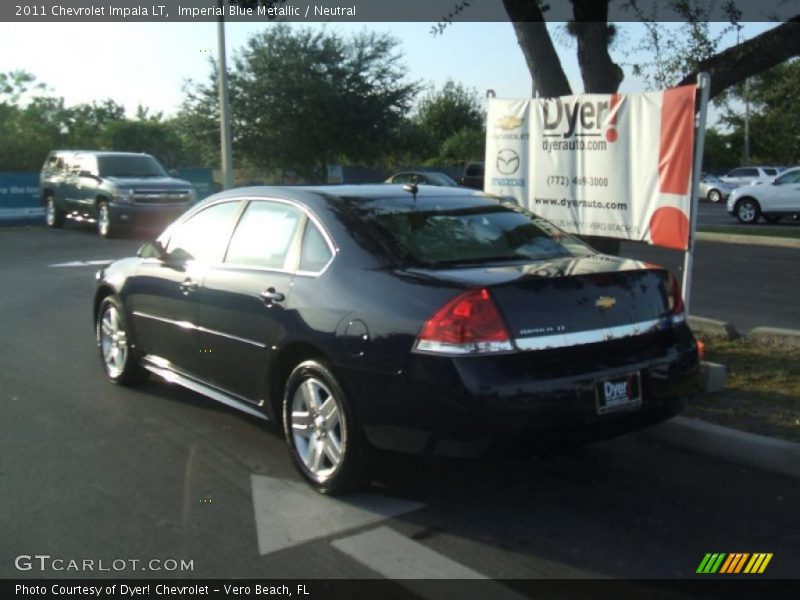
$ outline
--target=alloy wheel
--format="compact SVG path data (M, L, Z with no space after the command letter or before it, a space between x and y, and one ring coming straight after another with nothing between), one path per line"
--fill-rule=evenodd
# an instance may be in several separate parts
M737 215L742 222L747 223L753 223L757 217L757 213L755 205L750 201L745 200L739 203L737 210Z
M120 377L123 373L128 355L127 334L122 326L117 308L110 304L104 311L100 321L98 334L104 363L109 376L113 378Z
M347 440L347 431L342 409L337 399L328 387L318 379L310 377L298 386L292 398L290 422L292 436L297 453L305 468L314 479L322 483L332 476L342 463Z
M99 234L103 237L107 237L110 229L110 215L108 206L105 202L101 202L98 208L97 226Z
M46 220L46 224L51 227L54 226L56 219L56 213L55 204L53 199L54 198L50 197L47 199L45 212Z

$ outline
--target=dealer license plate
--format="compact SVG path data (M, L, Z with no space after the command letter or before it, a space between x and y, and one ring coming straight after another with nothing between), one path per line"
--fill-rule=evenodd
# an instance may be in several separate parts
M596 385L597 411L600 415L618 411L637 409L642 405L641 388L641 377L639 372L633 373L613 378L597 380Z

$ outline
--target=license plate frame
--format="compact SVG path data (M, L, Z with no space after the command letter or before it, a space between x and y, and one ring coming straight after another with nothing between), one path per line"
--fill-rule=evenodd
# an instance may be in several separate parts
M616 376L596 379L594 384L597 413L603 415L617 412L638 410L642 405L641 371L636 371Z

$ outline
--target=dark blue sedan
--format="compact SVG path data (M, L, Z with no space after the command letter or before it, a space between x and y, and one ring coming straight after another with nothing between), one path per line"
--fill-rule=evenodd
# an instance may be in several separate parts
M248 413L282 423L292 458L303 476L322 493L342 493L367 483L375 449L454 456L472 456L532 439L561 439L578 433L596 437L632 430L675 414L695 388L698 366L697 344L686 323L680 290L673 275L659 267L597 253L580 241L516 205L472 189L377 185L293 188L260 187L233 190L215 195L193 208L134 257L118 261L99 272L93 307L99 348L106 376L114 383L133 384L152 373Z

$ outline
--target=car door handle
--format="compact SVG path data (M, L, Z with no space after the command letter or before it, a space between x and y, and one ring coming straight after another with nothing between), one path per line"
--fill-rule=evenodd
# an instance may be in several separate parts
M193 291L198 290L199 284L190 278L186 278L179 286L183 294L187 295Z
M281 293L276 291L275 288L269 288L261 292L260 296L266 304L270 304L274 302L281 302L285 299L285 295Z

